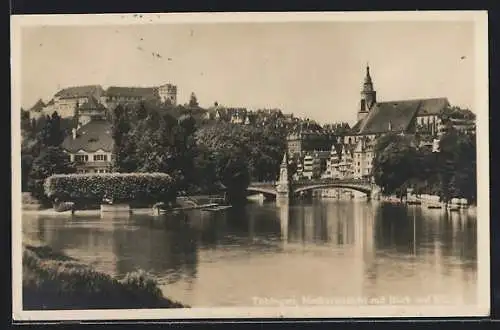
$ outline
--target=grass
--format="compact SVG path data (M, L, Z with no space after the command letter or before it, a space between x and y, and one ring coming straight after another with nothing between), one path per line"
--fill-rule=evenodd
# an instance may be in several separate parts
M164 297L155 280L142 271L135 272L127 274L123 279L118 280L106 274L97 271L75 259L54 251L49 246L37 245L30 242L23 245L23 304L25 310L56 310L79 309L122 309L185 308L189 307Z

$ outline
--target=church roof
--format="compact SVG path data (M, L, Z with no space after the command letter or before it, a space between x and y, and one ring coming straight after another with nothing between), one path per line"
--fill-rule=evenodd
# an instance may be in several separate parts
M362 135L368 134L385 133L390 131L394 131L398 132L407 130L415 116L438 115L448 104L447 98L431 98L429 99L421 99L405 100L382 102L376 103L366 116L365 118L357 122L352 129L352 133Z
M391 131L395 131L398 132L407 130L419 107L419 101L393 101L391 102L385 102L377 103L369 112L360 126L359 133L362 134L368 134L383 133Z
M103 120L95 120L88 123L77 130L77 135L74 140L71 134L66 137L62 144L62 148L72 153L75 153L80 150L83 150L87 152L94 152L100 149L108 152L112 151L113 147L112 128L110 122Z
M351 128L351 132L356 133L359 131L360 127L363 122L363 120L360 120Z
M450 105L447 98L431 98L429 99L420 99L420 106L418 111L417 116L434 115L439 115L443 109Z

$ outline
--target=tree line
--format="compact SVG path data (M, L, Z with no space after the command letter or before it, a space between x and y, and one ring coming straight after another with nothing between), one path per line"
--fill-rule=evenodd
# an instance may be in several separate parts
M61 144L68 133L71 130L73 119L62 119L56 111L50 116L41 116L37 118L30 118L28 111L21 110L21 133L22 137L21 148L21 179L22 191L30 191L31 195L43 203L49 202L44 193L43 185L45 178L53 174L75 173L75 167L70 161L68 155L61 149Z
M388 134L378 139L374 148L373 176L376 184L380 186L384 194L396 194L401 197L405 194L408 188L414 188L416 194L430 194L439 195L442 201L446 202L453 198L466 198L472 203L476 202L477 196L476 149L476 134L469 134L450 128L439 140L439 150L434 150L430 147L420 145L418 137L411 135Z
M178 192L189 194L215 193L222 188L227 190L230 199L239 200L244 197L246 188L251 181L276 181L283 155L286 151L286 136L290 128L285 125L276 125L283 119L279 114L271 116L260 125L242 125L221 121L206 121L199 115L203 113L197 102L196 95L192 93L189 102L183 105L154 102L142 102L118 105L115 109L107 112L106 120L111 123L114 142L113 159L113 170L120 173L142 172L158 172L167 173L176 179ZM30 191L35 198L44 201L43 182L49 175L60 173L75 173L75 165L69 161L69 157L60 147L64 139L76 125L79 115L77 110L73 118L62 118L55 112L50 116L41 116L36 119L30 117L30 112L21 110L21 122L23 138L22 147L22 191ZM340 125L334 129L345 130L348 126ZM300 120L290 124L295 125L308 121Z
M282 156L285 151L285 130L277 130L273 127L257 127L240 125L223 122L204 124L198 122L186 111L176 119L167 108L157 104L143 103L119 106L113 111L112 122L112 131L114 142L114 170L120 172L164 172L173 176L178 185L178 190L187 194L208 193L219 191L223 186L232 201L240 200L244 197L246 188L251 180L275 180Z

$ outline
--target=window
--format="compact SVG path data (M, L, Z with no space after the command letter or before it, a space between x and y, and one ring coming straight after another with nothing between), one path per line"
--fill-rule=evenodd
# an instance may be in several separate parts
M358 162L357 165L360 166L360 162Z
M107 155L97 154L99 155L94 155L93 158L94 161L107 161Z
M88 155L75 155L75 161L78 162L87 162L88 160Z

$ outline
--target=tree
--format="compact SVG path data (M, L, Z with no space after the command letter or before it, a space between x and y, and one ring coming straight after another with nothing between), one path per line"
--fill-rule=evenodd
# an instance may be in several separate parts
M228 194L233 195L235 200L242 198L247 186L251 180L260 181L267 181L276 180L283 155L286 149L285 141L286 131L267 126L255 127L248 125L240 125L223 122L219 122L213 125L205 126L196 132L196 142L198 148L209 155L197 160L196 171L209 171L199 168L200 164L211 168L215 167L215 173L213 173L212 182L221 181L228 189Z
M409 183L416 175L417 171L415 167L417 159L417 153L416 149L412 144L411 139L397 135L387 135L377 141L374 149L375 155L373 165L373 172L375 183L380 186L385 194L397 193L402 198L404 192Z
M25 109L21 109L21 131L26 134L30 134L31 132L31 124L30 115L29 111L23 110Z
M55 146L59 146L63 142L65 135L64 130L61 124L61 118L56 110L51 116L47 116L39 118L37 125L38 127L34 129L37 131L36 138L43 147Z
M476 201L477 189L476 158L476 148L475 135L469 135L452 129L442 136L439 143L440 151L438 161L438 168L440 176L440 182L442 190L442 198L447 201L451 198L456 197L463 197L472 201Z
M199 106L197 98L194 92L192 92L190 96L189 105L189 107L197 107Z
M136 120L140 121L146 118L148 114L148 112L144 103L145 102L140 102L139 106L136 113Z
M21 182L22 190L23 192L28 191L29 191L29 178L32 166L33 161L34 157L30 154L23 154L22 152L21 159Z
M126 173L135 171L137 168L137 162L135 158L135 142L129 133L131 132L130 116L126 109L119 105L118 105L113 112L112 121L112 136L114 140L114 145L113 152L115 157L113 166L116 171Z
M47 140L47 145L50 146L60 146L63 141L65 136L64 134L64 130L62 127L61 122L61 118L57 112L56 110L52 115L49 122L49 128L50 132L48 142Z
M50 146L41 151L39 156L34 159L32 165L30 172L29 190L31 191L32 196L36 198L42 203L47 204L49 201L44 192L44 182L46 178L54 174L61 174L74 173L75 169L68 156L60 147Z
M74 114L72 118L71 124L74 128L78 127L78 126L80 119L80 108L78 103L75 105Z

